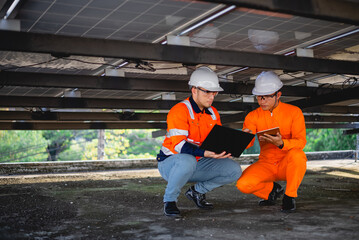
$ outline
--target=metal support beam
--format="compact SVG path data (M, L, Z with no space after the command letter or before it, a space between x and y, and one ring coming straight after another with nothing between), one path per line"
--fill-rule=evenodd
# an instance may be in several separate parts
M59 74L38 73L20 72L10 72L2 71L0 74L0 86L17 86L40 87L74 88L96 89L119 90L149 91L172 92L188 92L188 82L164 79L148 79L138 78L95 76L79 75ZM248 84L228 82L220 82L225 94L236 94L251 95L254 84ZM282 89L284 96L294 96L307 97L316 94L317 87L285 86ZM321 92L323 93L332 91L332 89L320 88Z
M234 122L243 122L248 112L240 112L242 113L233 114L225 116L221 116L221 120L222 124L226 124Z
M283 13L312 18L332 21L346 23L355 25L359 25L359 5L357 1L352 1L344 0L340 1L334 0L289 0L291 1L285 0L201 0L208 2L214 2L231 5L235 5L238 7L244 7L263 10L276 12Z
M325 128L323 129L331 128L340 129L355 128L359 128L359 123L349 124L344 124L326 123L317 123L315 124L306 124L306 128L309 129L314 129ZM222 125L236 129L242 129L243 125L242 123L227 123L229 124L224 124Z
M49 122L44 123L36 122L35 123L29 122L0 122L0 130L53 130L76 129L167 129L167 123L137 123L133 122L129 123L120 123L98 122L89 123L67 122L57 122L53 123ZM349 128L359 128L359 124L308 124L305 126L309 129L310 128L338 128L342 129ZM243 124L241 123L229 123L223 125L237 129L241 129Z
M359 88L359 87L354 87L350 88L346 88L348 89L334 91L331 93L319 95L304 99L302 99L290 102L290 104L296 105L297 106L301 108L305 108L317 106L327 104L335 103L347 100L354 99L358 99L359 95L358 96Z
M305 113L326 113L345 114L359 114L359 107L343 106L336 106L326 105L328 106L323 105L322 106L310 107L308 107L302 110L304 114Z
M77 129L166 129L166 123L108 123L104 122L82 123L70 123L65 122L57 123L42 123L36 122L38 123L24 122L0 122L0 130L54 130Z
M31 107L53 108L74 109L88 108L105 109L137 109L160 110L169 110L180 101L174 100L135 100L113 99L108 99L76 98L62 98L40 97L28 97L6 96L0 96L0 107L24 107L22 108ZM256 108L258 105L254 103L226 102L214 102L212 105L220 111L249 111Z
M359 128L359 123L349 123L345 124L337 123L338 124L332 123L314 123L310 124L306 124L306 128L309 129L329 128L341 129L354 128Z
M331 116L311 115L307 116L306 115L305 118L306 124L325 123L325 124L332 123L342 123L340 124L347 123L355 123L355 122L359 123L359 117L357 116ZM240 113L228 115L221 117L221 122L224 124L238 122L243 122L247 114L245 112L241 112L243 113Z
M343 133L344 135L359 134L359 128L355 128L355 129L344 130Z
M115 122L124 122L128 123L133 122L139 123L140 122L166 122L167 113L144 113L126 112L122 113L94 112L41 112L19 111L0 111L0 121L3 122L24 121L34 123L39 123L47 121L60 122L66 122L73 121L77 122L90 121ZM310 115L305 117L306 124L315 123L359 123L359 116L332 116ZM234 114L221 114L221 122L224 124L238 122L243 122L245 117L248 114L245 112Z
M355 116L328 116L312 115L308 115L310 116L305 116L305 120L307 124L308 122L319 123L351 123L358 122L359 124L359 117Z
M290 71L303 71L323 73L350 74L359 74L359 63L352 61L346 61L289 56L237 51L185 46L167 45L126 41L88 38L35 33L7 31L0 31L0 50L5 51L18 51L23 52L46 53L61 57L65 56L74 55L134 59L154 60L174 62L189 64L210 64L232 66L243 66L273 69L280 69Z
M167 113L146 113L124 112L120 113L98 112L44 112L38 111L34 112L26 111L0 111L0 120L16 120L39 121L166 121Z

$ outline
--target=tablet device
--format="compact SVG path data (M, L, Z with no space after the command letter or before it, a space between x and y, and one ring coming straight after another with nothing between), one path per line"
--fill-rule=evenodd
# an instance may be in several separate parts
M201 145L200 148L206 150L212 151L219 154L223 152L230 153L234 157L239 157L254 137L255 135L253 134L234 129L218 125L215 125Z
M261 136L265 134L270 134L268 135L276 136L279 131L279 127L275 127L275 128L268 129L261 131L260 131L256 133L258 138L260 136Z

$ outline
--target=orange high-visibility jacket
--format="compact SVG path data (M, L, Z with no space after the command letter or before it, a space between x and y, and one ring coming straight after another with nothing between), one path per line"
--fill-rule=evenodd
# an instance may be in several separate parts
M169 112L167 116L167 132L166 137L162 145L160 153L157 158L158 161L162 161L167 157L174 154L183 153L187 153L193 155L198 159L203 156L205 150L199 149L199 147L207 136L215 124L221 125L220 117L217 110L213 107L207 108L202 112L194 101L192 97L190 97L175 105Z
M272 112L262 110L260 107L248 114L245 119L243 127L252 130L253 134L260 131L276 127L279 127L284 144L284 148L280 149L276 146L272 144L260 142L260 147L261 147L259 159L276 159L284 157L290 149L295 148L303 149L306 144L306 130L304 117L302 111L298 107L285 103L279 102L278 106ZM251 147L254 142L254 138L249 146L247 148Z

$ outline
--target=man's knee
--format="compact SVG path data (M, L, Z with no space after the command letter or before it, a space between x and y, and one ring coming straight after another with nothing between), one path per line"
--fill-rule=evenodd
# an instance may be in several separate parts
M191 155L187 154L179 154L177 159L176 160L175 166L179 168L184 172L190 173L195 171L197 163L197 161L195 157Z
M236 186L239 190L240 191L243 193L248 194L252 193L252 188L253 184L250 182L248 178L242 177L238 179Z
M233 177L233 181L237 181L240 177L242 173L242 171L241 167L239 163L233 160L230 160L229 164L228 165L229 173L228 175Z
M286 157L288 158L288 161L292 162L297 165L301 165L305 166L306 164L307 159L305 154L303 150L301 149L290 149Z

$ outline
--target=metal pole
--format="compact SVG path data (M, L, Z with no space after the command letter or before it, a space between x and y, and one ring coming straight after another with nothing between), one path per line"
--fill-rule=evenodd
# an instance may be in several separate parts
M98 160L104 160L104 153L105 137L105 131L104 129L100 129L99 131L98 129Z
M357 162L359 155L358 157L359 153L359 134L357 134L356 137L356 147L355 158L355 162Z

